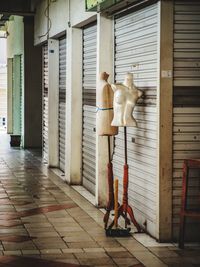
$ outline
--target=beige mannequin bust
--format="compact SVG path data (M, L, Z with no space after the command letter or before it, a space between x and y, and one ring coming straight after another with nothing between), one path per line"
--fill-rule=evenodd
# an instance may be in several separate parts
M125 79L123 83L113 84L111 85L114 92L114 104L113 102L114 108L114 116L113 120L111 124L113 126L123 126L121 127L128 126L133 126L137 127L137 123L133 116L133 110L136 104L138 99L142 96L143 92L142 91L137 89L134 84L133 81L133 74L129 73L127 73L125 77Z
M111 126L111 123L113 119L113 98L114 94L112 90L111 86L107 81L109 76L110 75L105 72L101 72L103 73L100 73L97 87L97 101L96 99L97 109L96 121L97 129L97 134L101 136L108 136L117 135L118 133L118 128L116 127Z

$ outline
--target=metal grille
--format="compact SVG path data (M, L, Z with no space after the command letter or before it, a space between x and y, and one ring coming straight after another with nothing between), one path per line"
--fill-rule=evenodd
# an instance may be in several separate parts
M182 176L183 159L200 158L200 77L200 25L200 3L197 1L175 1L174 11L174 95L173 102L174 106L173 115L173 235L174 239L178 239L179 227L179 219L181 200ZM187 237L194 238L198 230L194 227L198 227L194 221L191 228L191 222L188 218L187 222L190 226L185 228L190 231L186 233ZM194 190L195 178L200 174L196 171L192 171L190 179Z
M47 162L48 158L48 46L47 44L43 46L43 157Z
M95 194L95 183L96 175L95 170L96 166L95 162L96 156L96 135L95 131L96 127L96 74L96 51L97 33L96 35L97 28L96 24L91 26L83 29L83 129L82 152L82 166L83 186L89 190L93 194Z
M156 236L156 184L157 176L156 172L157 152L157 122L156 99L157 90L158 40L158 20L159 12L158 5L154 4L136 12L115 19L115 81L122 82L126 73L129 72L134 72L134 79L136 86L144 91L144 99L139 101L137 107L135 108L134 115L138 123L138 127L127 127L127 138L129 173L129 202L135 212L136 218L140 224L146 223L147 231ZM120 202L122 197L122 187L124 148L124 143L123 128L119 128L119 135L115 137L115 143L113 159L114 175L119 178L119 184Z
M65 37L59 40L59 165L61 170L65 172L65 130L66 104L66 37Z

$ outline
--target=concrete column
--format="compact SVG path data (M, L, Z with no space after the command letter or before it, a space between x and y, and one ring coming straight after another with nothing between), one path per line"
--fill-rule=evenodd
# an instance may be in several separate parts
M59 133L58 129L59 125L59 41L57 40L49 39L48 42L48 86L49 84L48 93L48 153L49 151L48 158L48 163L49 167L58 167L59 163Z
M41 148L42 144L42 50L41 46L35 47L33 41L34 43L34 19L29 17L24 18L24 95L24 133L23 144L25 148Z
M21 135L21 103L21 92L22 88L21 77L21 55L15 55L13 61L13 101L12 99L13 105L13 118L12 122L13 126L13 134L16 135Z
M158 100L157 104L158 108L158 123L159 121L158 129L159 133L158 142L158 190L158 197L157 201L158 205L157 212L158 223L157 232L157 238L162 242L170 241L172 233L172 173L173 169L172 162L172 143L173 121L173 73L172 75L173 67L173 5L174 5L173 1L164 1L160 1L160 57L159 80L160 84L158 90Z
M13 75L13 60L12 58L8 58L7 61L7 132L8 134L12 134L13 132L13 113L12 115L13 109Z
M114 63L113 55L114 51L113 50L113 42L114 44L113 37L114 33L113 32L113 20L105 17L98 13L97 18L97 79L100 72L104 71L110 74L109 81L110 83L113 82L113 61ZM96 205L102 207L106 205L107 195L107 174L108 152L107 137L97 136L96 151Z
M69 184L81 184L82 179L81 176L81 166L82 162L81 158L82 134L82 30L80 29L68 27L67 32L67 62L66 101L66 144L65 161L66 159L65 167L65 171L66 179Z

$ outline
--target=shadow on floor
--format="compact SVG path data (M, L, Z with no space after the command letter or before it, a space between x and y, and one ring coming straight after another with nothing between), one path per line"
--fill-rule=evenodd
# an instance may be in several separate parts
M79 267L77 266L88 267L85 265L81 265L71 264L59 262L55 262L47 260L40 259L27 257L28 258L24 257L8 256L0 256L0 267Z

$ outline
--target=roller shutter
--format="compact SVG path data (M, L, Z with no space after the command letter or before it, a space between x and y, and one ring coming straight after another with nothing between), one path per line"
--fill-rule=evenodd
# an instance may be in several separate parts
M82 168L83 186L89 190L93 194L95 194L95 180L96 176L95 172L96 146L96 135L95 131L96 127L96 69L96 56L97 34L97 25L93 25L83 29L83 123L82 155Z
M189 158L200 158L200 67L200 3L197 1L175 1L174 10L174 96L173 101L174 105L173 114L173 235L174 239L178 239L179 227L179 219L181 200L182 176L182 172L183 160ZM189 202L194 201L195 188L199 188L198 180L196 178L200 176L199 172L193 170L190 174L190 193ZM186 235L190 240L195 239L200 230L196 220L191 227L186 227L187 231ZM191 223L191 220L187 220L187 223Z
M115 19L115 24L114 29L115 33L115 78L116 82L123 82L126 72L133 72L135 84L138 88L144 91L144 99L139 101L134 111L134 116L138 123L138 127L128 127L127 129L129 176L129 203L133 209L137 220L141 225L145 224L148 232L155 237L156 233L156 202L157 172L156 168L157 156L157 111L156 102L157 94L158 52L158 26L159 8L157 3L137 11ZM119 197L120 203L122 198L122 184L124 157L124 143L123 128L120 126L119 133L115 138L115 142L113 158L114 175L119 178Z
M43 133L43 157L45 161L48 161L48 46L47 44L43 46L43 129L42 127Z
M65 124L66 104L66 37L65 37L59 40L59 165L61 170L65 172Z
M23 58L21 54L20 59L20 133L22 137L23 133L23 130L24 132L23 127L24 112L23 110L24 106L23 99L23 79L24 75L23 62Z

